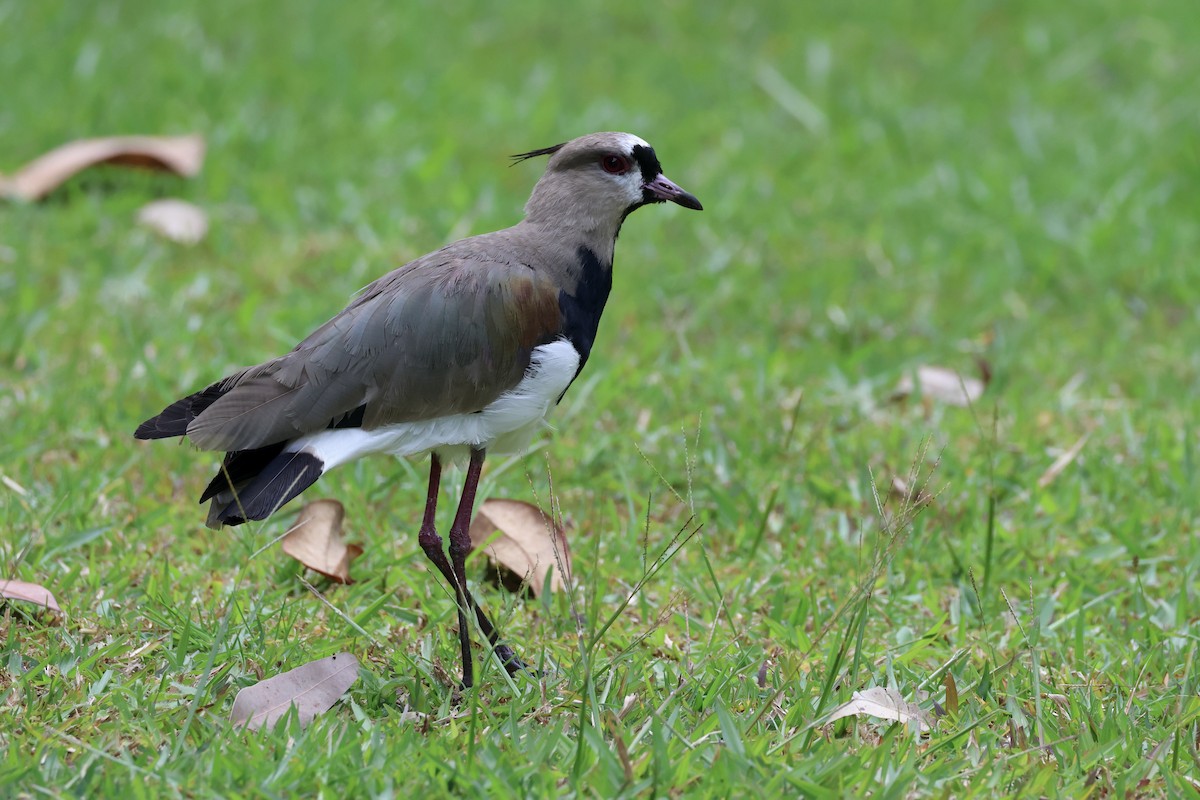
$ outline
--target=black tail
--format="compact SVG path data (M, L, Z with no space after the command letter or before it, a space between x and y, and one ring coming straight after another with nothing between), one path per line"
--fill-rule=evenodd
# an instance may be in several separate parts
M221 469L204 490L200 502L211 501L208 523L210 527L241 524L248 520L263 520L317 481L324 470L324 463L317 457L304 453L283 452L289 441L283 441L257 448L227 452ZM171 404L156 416L142 423L133 435L139 439L156 439L186 436L190 423L230 390L231 379L226 379ZM362 426L366 405L362 405L329 421L329 428L350 428Z
M156 416L142 423L134 433L135 438L144 440L176 437L185 435L189 424L227 391L223 381L212 385L203 390L176 401L168 406Z
M227 454L224 470L215 477L206 490L202 500L211 498L213 503L208 520L211 526L238 525L250 520L265 519L317 481L323 472L324 464L319 458L307 453L281 452L284 443L254 450ZM231 489L225 471L235 480Z
M265 469L283 450L288 442L281 442L256 449L236 451L226 453L221 468L209 483L198 501L202 504L222 493L234 492L239 493Z

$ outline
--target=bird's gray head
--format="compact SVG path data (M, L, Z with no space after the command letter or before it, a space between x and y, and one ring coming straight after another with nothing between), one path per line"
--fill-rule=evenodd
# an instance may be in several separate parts
M690 209L703 210L700 201L666 177L653 148L641 138L628 133L605 132L590 134L565 143L513 156L518 161L542 155L550 155L545 173L535 187L526 207L526 221L537 224L576 226L601 234L608 231L615 237L621 223L630 212L644 205L669 201Z

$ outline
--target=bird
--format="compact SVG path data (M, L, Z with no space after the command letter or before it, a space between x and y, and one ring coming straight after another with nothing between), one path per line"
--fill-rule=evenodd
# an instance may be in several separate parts
M624 132L600 132L512 156L513 164L545 156L547 163L515 226L459 240L386 273L353 296L348 305L284 355L238 371L167 406L136 429L135 438L145 440L185 437L199 450L225 453L219 469L199 498L209 504L207 526L219 528L267 518L332 469L370 454L430 458L426 503L417 539L423 552L453 590L457 602L463 688L475 683L468 615L473 615L499 661L510 674L529 669L500 634L468 589L465 562L471 550L469 527L486 454L523 450L589 361L612 284L614 248L625 217L642 206L667 202L702 211L699 199L665 176L655 149L640 137ZM466 476L446 544L434 525L443 466L466 461Z

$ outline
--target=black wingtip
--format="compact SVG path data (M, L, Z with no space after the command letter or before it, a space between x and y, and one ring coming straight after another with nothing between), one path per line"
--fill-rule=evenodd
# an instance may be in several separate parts
M150 440L160 438L167 438L169 437L159 435L156 423L157 417L140 424L133 434L135 439L142 440Z
M140 440L152 440L184 436L191 417L189 413L191 398L189 397L172 404L165 409L159 414L141 423L134 433L134 438Z
M210 386L200 391L176 401L165 408L157 415L140 424L134 433L134 439L149 440L178 437L186 435L187 429L191 422L225 393L224 381Z
M566 142L510 156L513 165L532 158L552 155L565 146Z

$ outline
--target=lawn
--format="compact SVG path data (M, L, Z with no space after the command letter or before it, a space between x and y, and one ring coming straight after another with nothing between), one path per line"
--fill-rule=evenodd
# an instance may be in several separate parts
M193 180L109 167L82 173L41 203L0 203L0 576L45 585L63 606L59 617L16 601L0 606L0 797L360 797L425 796L1200 797L1200 546L1196 503L1200 344L1200 14L1189 0L700 4L389 2L0 2L0 173L72 138L123 133L205 135L209 153ZM459 692L454 598L427 568L416 539L425 490L423 465L366 459L328 475L305 496L340 499L350 537L365 547L348 587L303 570L274 544L291 517L213 533L196 501L217 461L187 446L133 441L136 424L182 394L289 349L373 277L456 238L513 224L542 166L505 157L595 130L631 130L654 144L669 176L703 200L703 213L658 206L629 217L617 248L613 293L589 365L527 456L489 461L480 493L560 508L574 558L575 590L533 600L488 582L483 557L471 561L478 594L540 676L508 677L486 659L475 689ZM347 696L312 723L245 733L228 722L235 693L259 680L341 651L363 664ZM183 197L209 212L212 232L193 248L168 242L134 224L138 207L161 196ZM826 718L869 687L892 687L935 720L932 731L869 717ZM895 388L927 365L990 381L969 408ZM462 473L449 473L439 521L445 531Z

